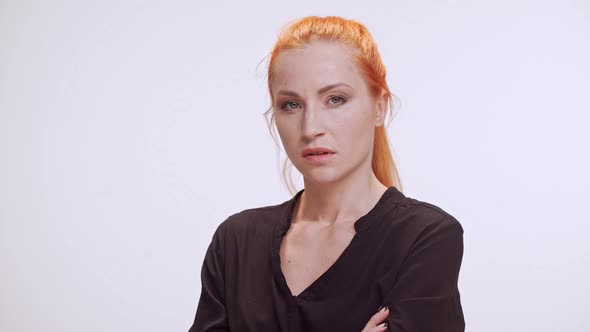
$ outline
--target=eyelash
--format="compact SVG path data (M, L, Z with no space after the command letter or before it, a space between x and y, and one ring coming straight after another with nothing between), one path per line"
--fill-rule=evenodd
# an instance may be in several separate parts
M289 111L293 110L291 109L286 108L286 106L292 103L297 103L293 101L287 101L281 105L281 109L285 111ZM339 104L345 103L347 101L346 98L345 98L341 96L335 95L336 96L332 96L327 100L329 101L335 98L341 99L343 101Z

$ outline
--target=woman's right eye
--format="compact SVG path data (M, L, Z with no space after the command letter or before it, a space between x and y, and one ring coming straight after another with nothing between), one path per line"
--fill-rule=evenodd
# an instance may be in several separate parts
M288 107L289 105L293 106L293 104L298 105L296 102L290 101L285 103L281 106L281 109L285 110L289 111L287 110L291 110L293 109Z

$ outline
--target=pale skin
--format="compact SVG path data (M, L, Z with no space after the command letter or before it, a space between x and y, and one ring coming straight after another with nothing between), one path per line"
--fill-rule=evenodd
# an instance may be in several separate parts
M371 96L368 87L352 58L354 50L346 46L321 40L314 40L304 47L285 50L278 56L271 85L273 94L273 111L278 132L288 157L303 176L305 190L294 209L291 227L283 239L280 249L281 268L293 295L300 294L329 268L337 259L350 242L355 234L354 222L373 208L387 188L376 177L371 166L375 128L383 124L387 104L385 98L375 98ZM305 148L325 147L336 152L324 164L315 164L304 158L302 152ZM388 328L383 322L390 313L386 308L371 316L362 332L383 331Z

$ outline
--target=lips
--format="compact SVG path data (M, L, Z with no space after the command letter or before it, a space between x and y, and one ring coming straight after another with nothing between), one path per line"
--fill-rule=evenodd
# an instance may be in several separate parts
M334 151L327 148L319 147L317 148L312 148L303 150L302 154L304 158L305 157L309 155L314 155L331 154L335 153Z

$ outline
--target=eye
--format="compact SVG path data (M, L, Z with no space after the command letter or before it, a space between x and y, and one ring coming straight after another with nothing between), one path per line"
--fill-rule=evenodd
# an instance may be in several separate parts
M344 98L340 96L333 96L329 98L329 101L333 101L336 100L336 104L341 104L345 102L346 101L345 98ZM341 102L338 102L339 101Z
M290 104L291 106L295 105L293 104L298 105L298 103L292 101L288 101L286 102L281 105L281 109L283 110L287 110L288 111L293 109L288 107Z

